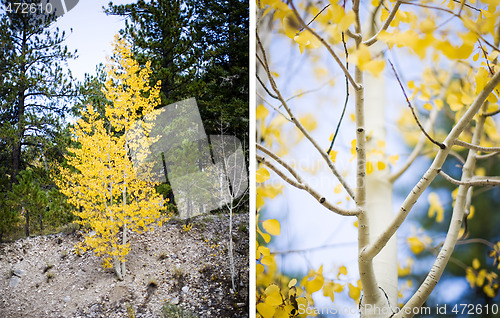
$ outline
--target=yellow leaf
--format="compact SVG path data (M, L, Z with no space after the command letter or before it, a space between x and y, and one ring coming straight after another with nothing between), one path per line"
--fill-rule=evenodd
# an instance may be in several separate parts
M393 165L397 164L396 163L399 159L399 155L392 155L388 157L389 162Z
M280 235L280 222L275 219L270 219L265 221L264 220L263 225L264 228L269 234L274 235Z
M269 112L266 107L262 104L259 104L256 109L256 119L259 120L263 120L268 116Z
M480 268L480 263L478 259L476 258L474 258L472 264L473 268L476 270Z
M347 269L345 266L341 266L339 269L339 273L337 277L341 274L346 275L348 274Z
M342 187L340 183L339 185L337 185L334 189L334 193L337 194L341 193L342 189Z
M336 157L338 153L337 151L331 150L329 155L331 160L333 161L331 162L335 162L336 161Z
M274 292L266 296L265 303L273 307L281 305L283 302L282 296L281 295L279 291L275 292Z
M380 170L384 170L386 168L386 164L382 161L378 161L377 164L377 169Z
M306 48L316 48L320 46L321 46L321 42L310 32L308 30L304 30L299 34L294 37L294 41L296 41L299 45L299 46L301 53L303 53L303 49Z
M316 129L317 125L316 120L315 120L313 115L312 114L309 114L299 117L299 120L300 122L307 131L311 131L315 129Z
M379 76L384 69L385 67L385 60L372 60L367 63L366 63L362 69L363 69L369 72L376 77L380 77Z
M444 209L440 201L439 197L435 192L431 192L428 197L428 201L430 205L429 207L428 214L429 217L432 218L436 215L436 221L440 224L443 220L444 214Z
M432 109L432 105L429 103L425 103L423 106L423 108L429 111L433 110Z
M256 172L256 182L258 183L262 183L268 180L270 177L269 171L264 167L260 167Z
M361 293L361 288L359 287L360 283L358 280L358 286L354 286L353 284L349 283L349 297L356 301L357 302L359 301Z
M414 254L418 254L422 252L425 248L425 244L417 237L415 236L407 238L407 241L409 245L411 250Z
M288 288L291 288L293 285L294 287L297 282L297 279L293 278L295 279L290 280L289 285L288 283Z
M256 306L259 314L262 315L263 318L273 318L275 312L275 308L274 307L269 305L269 304L264 303L260 303Z
M369 176L369 174L373 173L374 169L373 164L371 161L367 161L366 166L366 172Z
M495 292L493 288L489 285L485 285L483 288L484 293L489 297L492 298L496 297L495 296Z

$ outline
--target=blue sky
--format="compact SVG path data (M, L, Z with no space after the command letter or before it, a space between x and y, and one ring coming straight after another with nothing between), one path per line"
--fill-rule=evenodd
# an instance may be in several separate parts
M68 61L68 65L76 79L83 81L85 73L95 74L96 65L106 62L106 56L111 55L113 38L125 24L123 17L113 16L109 16L104 13L102 7L107 6L108 1L88 1L82 0L73 9L61 17L56 22L54 26L66 31L68 37L65 43L70 51L78 50L78 59ZM135 2L130 0L115 0L113 4L125 4ZM73 32L69 31L73 28Z

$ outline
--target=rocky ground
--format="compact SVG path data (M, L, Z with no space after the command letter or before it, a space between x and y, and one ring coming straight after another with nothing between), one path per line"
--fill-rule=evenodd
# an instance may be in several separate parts
M95 317L248 317L248 214L234 215L232 233L235 247L236 291L231 290L228 252L229 230L228 214L200 216L192 220L193 227L187 231L183 228L184 222L170 220L152 233L134 234L127 264L127 274L123 281L119 281L112 270L103 268L99 259L90 251L78 257L73 246L83 238L77 233L31 237L13 242L0 244L0 317L20 318Z

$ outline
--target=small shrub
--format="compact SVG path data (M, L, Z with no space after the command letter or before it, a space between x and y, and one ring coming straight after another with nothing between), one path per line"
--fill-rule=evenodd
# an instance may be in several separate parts
M135 311L131 305L130 304L126 304L126 308L127 314L129 318L136 318Z
M183 270L182 267L178 266L175 266L173 269L173 277L177 280L179 281L185 274L184 268Z
M177 305L172 304L168 302L165 302L162 308L161 314L163 318L196 318L197 316L192 312Z
M152 278L149 278L147 286L149 288L157 288L158 286L158 282L156 278L154 277L150 277Z
M160 261L168 258L168 256L167 252L163 252L158 256L158 260L160 260Z
M55 277L55 274L51 272L47 272L46 275L47 282L48 282Z

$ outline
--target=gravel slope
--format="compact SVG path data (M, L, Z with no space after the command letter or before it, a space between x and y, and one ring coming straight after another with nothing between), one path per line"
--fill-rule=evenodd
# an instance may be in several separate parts
M35 318L76 317L179 317L174 312L184 309L184 317L248 317L248 214L240 214L233 217L233 239L235 248L236 284L236 291L231 290L228 253L229 231L229 215L203 215L192 220L193 226L188 232L182 229L183 223L171 220L151 233L133 234L131 249L127 259L127 275L123 281L118 281L112 270L102 268L99 258L90 251L78 257L73 246L82 239L78 233L50 235L23 239L13 242L0 244L0 317L20 318L31 317ZM167 300L170 305L170 315L162 315L162 308Z

